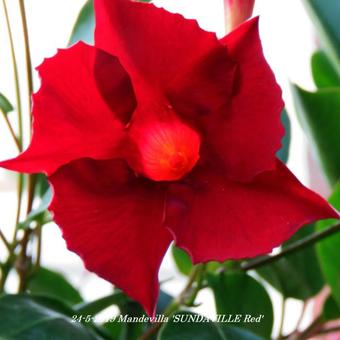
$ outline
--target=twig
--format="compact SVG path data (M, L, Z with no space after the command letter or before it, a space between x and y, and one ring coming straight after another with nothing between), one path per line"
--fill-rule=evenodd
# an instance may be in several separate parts
M19 277L19 282L18 293L21 293L25 291L26 287L26 282L27 274L29 266L29 259L27 255L27 248L30 237L32 230L30 229L26 229L24 233L23 239L21 240L20 244L21 246L20 253L17 260L16 267Z
M201 264L194 267L189 277L189 279L186 285L182 291L179 295L168 307L164 312L164 316L170 316L174 312L182 305L192 305L198 293L202 287L203 279L203 275L205 271L206 266L205 264ZM146 332L141 336L139 340L146 340L151 339L153 335L157 332L162 325L161 321L160 323L156 323ZM196 287L192 287L196 281L197 281Z
M35 229L36 236L37 240L37 247L36 254L35 265L35 269L38 269L40 266L41 257L42 243L42 226L39 224Z
M20 143L15 133L11 123L10 122L8 118L8 116L4 111L0 110L1 113L5 121L9 131L12 137L13 141L14 141L19 152L21 148Z
M254 260L245 262L240 265L241 269L245 271L257 268L270 263L274 262L287 255L292 254L309 246L335 233L340 231L340 223L338 223L326 229L311 235L295 242L291 244L285 248L279 253L273 256L260 257Z
M285 316L286 305L286 301L285 297L282 297L281 308L281 313L280 322L279 326L278 339L282 339L283 337L283 331Z
M5 0L2 0L4 11L10 46L10 50L11 54L13 69L14 79L16 98L17 111L18 121L18 131L19 139L20 151L22 151L23 143L23 129L22 110L20 90L18 72L17 62L14 45L12 32L10 24L8 12L7 7Z
M10 254L12 250L10 243L7 240L5 236L1 230L0 228L0 237L6 247Z
M23 31L24 37L25 57L26 63L27 81L28 91L28 98L30 118L30 134L32 127L32 115L31 111L32 107L31 102L31 98L33 91L33 85L32 66L31 59L29 38L27 22L26 14L25 9L24 0L19 0L20 13L21 17ZM29 214L32 209L33 202L34 198L34 190L36 182L36 175L28 175L28 189L27 209L26 213Z

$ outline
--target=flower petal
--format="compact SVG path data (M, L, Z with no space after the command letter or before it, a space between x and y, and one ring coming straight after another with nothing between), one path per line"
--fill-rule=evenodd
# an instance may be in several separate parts
M162 225L164 212L165 193L162 186L154 185L152 182L133 176L123 160L106 161L82 160L70 163L61 168L49 178L54 190L54 198L50 207L56 222L61 228L69 249L77 253L83 260L87 268L122 289L131 297L141 303L149 315L154 315L159 288L158 283L158 270L163 257L171 241L171 236L167 229Z
M190 66L203 55L212 49L220 45L215 34L202 31L194 20L187 20L177 14L173 14L149 4L126 0L95 0L96 26L95 37L96 45L108 52L117 56L132 78L136 92L143 93L152 87L152 91L159 93L175 75Z
M339 214L322 198L302 185L286 167L278 160L276 170L265 172L259 175L251 183L242 183L228 180L221 167L216 166L199 170L184 182L171 184L167 212L167 225L172 232L178 246L188 251L191 255L195 263L212 260L221 261L232 259L246 258L268 253L274 248L292 236L302 225L325 218L339 218Z
M232 101L232 92L234 85L234 77L237 65L231 58L226 47L222 45L212 50L184 72L178 74L168 85L166 92L170 103L179 116L183 118L199 128L203 134L209 129L211 124L215 125L215 121L222 115L225 116L225 112Z
M118 146L124 134L123 125L120 120L125 120L125 116L134 106L134 95L129 78L117 59L100 50L82 43L78 44L68 49L59 51L57 55L47 60L38 68L42 82L40 90L33 97L33 137L30 145L27 150L16 158L4 162L0 162L0 166L13 170L30 173L39 172L52 173L60 166L70 161L85 157L100 159L106 159L116 157ZM110 75L112 98L109 104L105 101L106 93L109 87L108 82L102 76L105 72ZM120 98L124 99L124 106ZM115 111L110 110L114 107Z
M233 179L246 181L251 179L258 173L275 168L275 154L280 148L284 130L280 118L284 104L281 97L281 90L277 84L273 73L264 58L258 31L258 17L245 23L224 38L221 42L227 46L229 53L238 65L237 71L235 76L236 82L234 89L232 103L223 116L217 116L208 137L208 141L223 160L229 177Z

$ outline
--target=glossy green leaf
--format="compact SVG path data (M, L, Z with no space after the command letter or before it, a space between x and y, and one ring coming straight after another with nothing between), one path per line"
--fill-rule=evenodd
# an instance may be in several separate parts
M94 39L95 18L94 15L93 0L88 0L83 7L80 12L73 29L69 43L70 46L80 40L93 45Z
M27 288L31 293L36 295L45 296L58 299L70 305L76 304L82 302L82 298L77 289L72 286L66 279L62 274L58 273L42 267L41 267L31 275L29 279L27 284Z
M330 287L332 292L333 297L340 307L340 231L318 242L316 247L319 260L321 268L326 280ZM335 208L340 209L340 181L335 187L334 191L329 200L329 201ZM317 222L317 230L321 231L327 228L338 221L333 220L328 220L324 221Z
M95 315L99 313L109 307L113 305L122 305L126 303L128 299L122 292L118 291L111 294L109 295L96 300L91 302L87 302L81 303L74 307L78 314L88 314Z
M314 93L308 92L294 85L292 88L298 116L301 124L313 145L320 163L321 164L328 179L331 184L335 184L340 177L340 88L323 89Z
M159 333L157 340L184 340L188 339L203 340L227 340L219 326L214 323L201 315L195 313L182 311L174 314L170 317L168 322L163 325ZM202 322L197 322L193 321L197 318L201 318Z
M287 298L291 297L296 299L305 300L317 294L325 284L323 278L314 247L310 246L296 253L290 254L270 264L258 268L257 273ZM309 225L302 228L287 242L282 246L284 248L292 243L304 238L314 233L314 225Z
M216 275L210 274L208 276L208 281L214 293L216 308L218 314L225 314L242 315L241 321L237 324L238 326L249 330L263 337L269 338L271 334L273 325L273 309L271 300L265 288L256 280L247 274L240 272L223 272ZM248 315L255 318L253 322L246 322L250 320L244 319Z
M277 156L282 162L287 163L289 155L289 151L291 135L291 129L289 117L285 109L282 111L281 118L282 123L284 126L285 130L285 134L282 140L282 145L281 149L277 152Z
M327 56L323 51L319 50L313 54L311 61L311 67L314 81L317 87L319 88L340 87L340 76L337 72Z
M1 93L0 94L0 110L4 112L4 113L8 113L12 111L14 109L12 105L6 97Z
M322 44L330 58L330 59L335 66L340 75L340 27L339 23L340 13L340 0L304 0L305 5L309 11L312 20L315 25Z
M93 340L102 338L95 334L93 330L82 325L81 323L73 322L72 318L64 314L58 309L47 308L53 305L50 301L47 305L40 301L25 295L5 295L0 298L0 338L8 340L27 339L72 339Z

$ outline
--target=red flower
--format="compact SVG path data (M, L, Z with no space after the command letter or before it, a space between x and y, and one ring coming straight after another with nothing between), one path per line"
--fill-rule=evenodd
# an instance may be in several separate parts
M282 107L281 92L263 56L258 33L258 19L251 20L220 41L215 36L200 29L195 22L167 12L152 5L119 0L95 0L96 21L95 47L79 43L47 60L38 68L42 82L40 90L34 96L34 134L30 147L17 158L0 163L2 167L28 173L46 172L54 190L54 198L50 208L65 237L69 248L81 256L87 268L113 283L142 304L149 314L153 314L158 294L158 270L163 257L172 240L189 252L194 262L244 258L267 253L287 239L303 224L319 219L339 216L320 196L302 186L283 164L275 158L283 133L280 118Z

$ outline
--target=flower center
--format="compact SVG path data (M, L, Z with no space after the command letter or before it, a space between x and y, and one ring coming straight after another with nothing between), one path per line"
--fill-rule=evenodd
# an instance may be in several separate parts
M199 159L200 139L199 134L191 128L181 122L177 121L169 123L155 123L144 128L139 135L137 143L139 148L142 163L142 167L144 175L156 181L165 181L178 180L188 173L195 165Z

